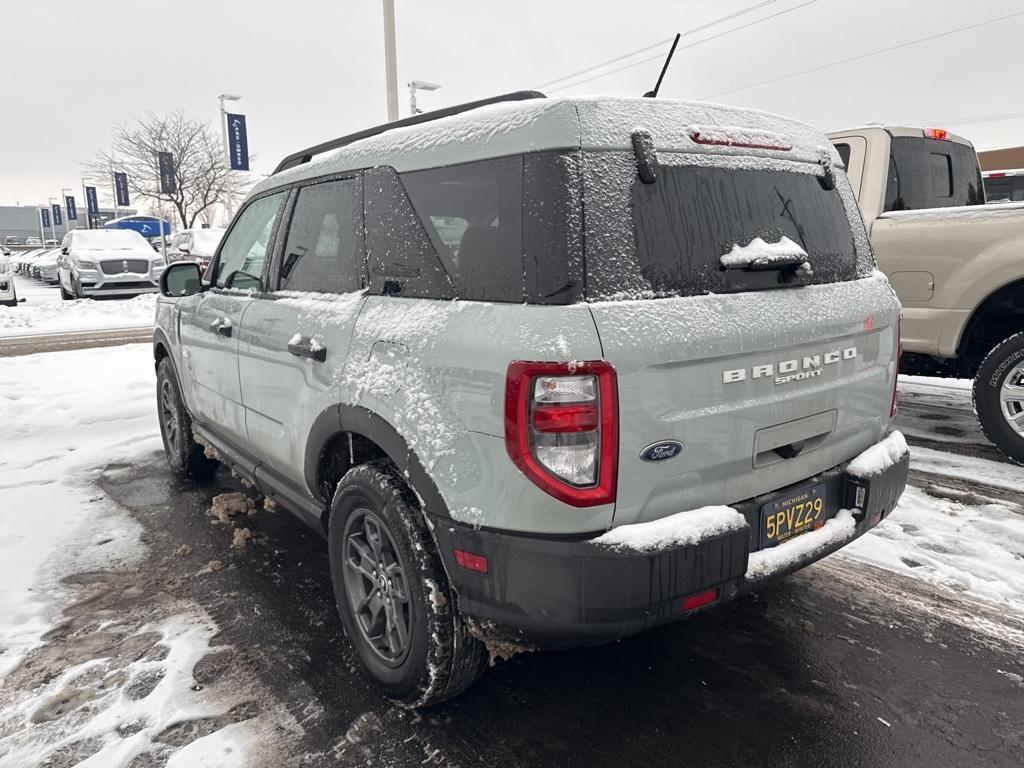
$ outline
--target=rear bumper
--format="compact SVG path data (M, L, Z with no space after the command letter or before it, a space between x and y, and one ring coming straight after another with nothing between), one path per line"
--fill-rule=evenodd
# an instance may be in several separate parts
M557 649L600 644L693 614L682 609L683 597L717 587L715 606L761 586L765 581L799 569L835 551L869 530L892 511L906 487L909 453L872 478L852 478L843 465L791 487L731 506L747 520L744 528L702 540L692 545L641 553L615 550L593 543L594 536L580 537L535 536L475 528L446 519L434 518L434 532L462 611L478 631L489 639L531 648ZM760 514L761 506L809 482L826 483L827 491L844 509L821 530L805 534L759 554ZM488 572L483 574L456 566L453 553L455 548L487 556Z

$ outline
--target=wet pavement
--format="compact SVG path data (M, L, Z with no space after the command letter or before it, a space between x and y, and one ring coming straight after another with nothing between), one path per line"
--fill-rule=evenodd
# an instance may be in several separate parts
M457 700L414 714L391 706L361 676L345 642L330 587L326 543L285 512L262 511L244 522L254 536L244 550L231 549L231 527L212 525L206 513L215 494L242 489L224 472L210 486L198 487L172 479L160 457L150 456L141 464L108 474L101 489L144 525L150 559L139 567L136 578L159 582L175 599L193 601L207 610L222 630L216 642L230 645L244 669L302 727L303 735L278 745L289 753L285 765L605 766L638 765L758 766L927 766L1022 766L1024 755L1024 617L1004 616L985 605L835 556L745 598L689 620L603 647L562 653L526 654L499 664ZM205 563L220 559L223 570L203 573Z

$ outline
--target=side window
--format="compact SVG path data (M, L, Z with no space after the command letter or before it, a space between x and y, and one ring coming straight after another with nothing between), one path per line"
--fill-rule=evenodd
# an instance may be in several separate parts
M453 269L458 297L469 300L519 302L523 301L523 158L517 156L404 173L402 178L406 191L437 250L446 256Z
M262 285L262 275L274 226L287 193L281 192L255 201L248 205L235 221L221 249L213 280L214 286L258 290Z
M314 184L300 189L292 215L280 269L278 289L284 290L335 293L358 291L364 286L362 227L362 198L359 178Z
M372 293L421 298L450 299L455 297L453 286L431 239L413 207L398 175L392 167L382 166L364 172L363 180L367 265L369 276L369 288Z
M845 167L849 168L849 164L851 153L851 146L847 143L838 143L834 145Z
M902 210L906 207L901 196L901 187L899 175L899 170L894 157L890 154L884 203L883 208L884 211Z

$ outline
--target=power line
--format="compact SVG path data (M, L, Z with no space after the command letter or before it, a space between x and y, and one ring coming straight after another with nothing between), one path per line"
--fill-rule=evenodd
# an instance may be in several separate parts
M536 90L540 90L556 83L571 79L632 57L672 42L675 37L671 37L590 67L536 86ZM774 3L779 0L763 0L761 2L681 33L682 38L703 30Z
M1024 11L1020 11L997 18L961 27L910 41L879 49L863 54L843 59L743 86L715 93L701 98L703 100L709 100L734 93L770 84L868 58L955 34L1024 15Z
M687 45L681 46L679 50L690 49L733 33L756 25L797 10L811 4L818 2L818 0L808 0L797 5L730 29ZM632 68L663 58L662 53L600 74L551 89L551 93L564 90ZM670 39L657 44L662 45L672 41ZM630 55L635 55L642 51L637 51ZM604 66L612 62L606 62Z

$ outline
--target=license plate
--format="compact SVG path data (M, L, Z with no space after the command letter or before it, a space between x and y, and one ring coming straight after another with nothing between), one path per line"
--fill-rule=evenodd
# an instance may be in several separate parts
M822 527L827 519L827 515L824 483L804 488L776 501L764 504L761 508L761 549L773 547L801 534Z

